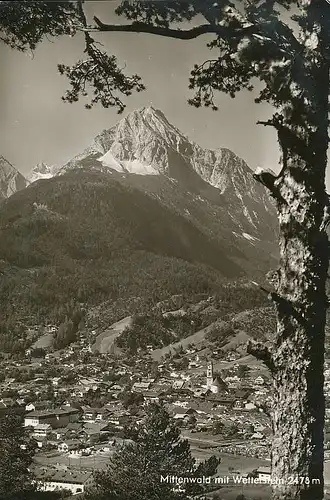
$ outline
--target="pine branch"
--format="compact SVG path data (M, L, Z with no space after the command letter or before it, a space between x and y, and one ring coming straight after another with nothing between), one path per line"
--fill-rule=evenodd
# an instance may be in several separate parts
M292 154L292 152L300 156L304 156L307 160L308 158L313 159L313 152L309 146L304 138L300 136L301 132L294 130L288 126L283 123L283 117L275 114L271 120L265 121L259 121L256 123L266 126L272 126L277 130L278 138L279 143L282 149L285 156L289 150Z
M276 179L277 181L277 176L276 176L271 172L268 170L258 169L253 173L253 178L266 187L269 191L271 196L279 201L283 201L283 199L278 188L275 183Z
M99 31L143 33L151 34L184 40L190 40L209 33L214 34L224 39L231 39L237 37L241 39L247 36L256 36L271 40L277 48L281 47L287 53L289 52L291 57L296 57L300 54L303 47L295 36L291 28L278 19L272 17L271 21L267 20L261 20L259 16L255 19L250 10L245 17L232 3L225 13L232 16L232 18L240 22L236 27L220 25L217 19L211 15L210 6L206 5L205 1L195 1L192 2L195 9L195 13L200 14L208 21L208 24L203 24L188 30L172 29L166 26L157 26L150 23L151 22L135 21L129 25L115 25L102 22L97 16L94 16L94 21Z
M270 351L267 346L260 342L249 340L246 347L247 353L252 355L257 359L261 361L268 367L271 372L275 372L275 367L272 355Z
M120 32L143 33L184 40L191 40L205 34L214 34L225 38L239 36L241 37L260 33L258 27L254 26L241 27L235 30L231 28L223 26L206 24L200 25L189 30L172 29L166 27L156 26L146 23L140 22L136 22L126 25L105 24L98 17L94 16L94 20L100 32Z

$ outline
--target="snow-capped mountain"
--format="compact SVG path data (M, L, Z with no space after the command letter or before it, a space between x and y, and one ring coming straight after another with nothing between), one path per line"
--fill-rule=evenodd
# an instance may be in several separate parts
M168 155L173 151L178 151L180 142L189 140L177 129L169 123L162 112L151 107L145 107L130 113L116 125L96 136L93 142L88 148L65 165L64 170L77 165L81 166L81 162L89 158L93 159L97 158L103 166L122 172L141 174L158 173L169 174L172 162Z
M168 121L162 112L151 107L145 107L130 113L113 127L99 134L88 148L68 162L59 172L61 174L73 168L85 168L107 171L120 177L122 181L138 186L161 199L163 203L169 203L170 197L172 208L177 208L178 192L175 199L164 185L165 179L172 182L172 193L174 188L173 182L177 184L176 191L182 190L191 194L206 206L214 206L213 214L218 211L224 225L231 227L231 233L237 238L245 238L251 244L258 239L273 240L277 224L274 205L265 188L253 178L253 173L245 161L226 148L221 147L215 150L205 149L192 141ZM189 212L189 204L186 199L185 213L187 217L194 215ZM158 188L162 183L163 189Z
M27 187L28 183L24 176L6 159L2 156L0 156L0 201L9 197L16 192Z
M62 259L107 260L107 269L112 259L118 259L126 266L127 259L135 263L134 268L139 266L142 258L154 281L165 268L180 269L185 274L190 265L204 276L217 271L224 277L262 276L276 265L277 257L276 233L277 223L275 208L264 187L253 178L253 172L243 160L227 149L207 150L191 141L167 120L162 112L150 107L131 112L116 125L98 135L87 149L59 169L52 169L43 164L34 169L30 179L43 178L42 182L33 183L17 197L12 197L1 213L5 234L13 243L11 257L15 251L18 262L53 262L54 252ZM188 267L182 270L182 262ZM200 287L204 290L203 278Z
M53 166L49 166L42 162L36 165L30 172L27 177L28 181L31 183L36 181L37 180L42 179L46 179L51 178L55 174L55 170Z

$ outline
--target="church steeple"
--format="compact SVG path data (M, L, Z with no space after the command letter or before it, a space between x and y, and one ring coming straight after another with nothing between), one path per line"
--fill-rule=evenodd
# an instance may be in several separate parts
M214 375L213 372L213 362L211 361L209 361L207 365L207 382L206 384L208 389L210 389L213 384Z

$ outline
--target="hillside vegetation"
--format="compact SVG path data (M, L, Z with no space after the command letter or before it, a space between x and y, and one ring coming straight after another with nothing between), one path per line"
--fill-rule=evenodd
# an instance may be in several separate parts
M0 336L11 338L19 335L20 324L50 322L59 324L65 316L68 303L89 309L107 302L113 312L116 307L117 315L112 315L111 320L115 321L126 315L157 303L176 294L192 295L201 293L212 294L222 290L227 280L244 276L244 271L224 253L219 243L204 234L190 222L142 192L126 187L103 173L71 172L62 176L37 182L22 191L15 194L2 205L0 213L0 298L2 305ZM131 300L136 297L138 305Z

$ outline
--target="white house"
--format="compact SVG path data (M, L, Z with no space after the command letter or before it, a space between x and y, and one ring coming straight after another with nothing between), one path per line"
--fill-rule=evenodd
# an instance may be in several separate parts
M151 382L135 382L132 387L132 391L133 391L137 392L145 390L149 390L151 384L149 383Z
M252 402L248 402L244 404L246 405L244 406L246 410L252 410L256 409L256 405Z
M255 380L255 382L254 380L255 384L259 385L263 385L265 381L263 377L262 376L258 376Z
M81 444L79 440L77 439L68 439L68 440L61 442L58 446L58 451L64 453L62 452L67 453L67 452L79 449Z
M79 410L74 408L57 408L57 409L37 411L33 411L27 414L26 415L24 421L24 427L34 427L40 424L50 424L52 428L61 427L65 427L68 423L77 421L79 417Z
M263 434L259 432L255 432L251 437L251 439L256 439L258 440L263 439L265 438L264 434Z
M52 380L52 385L54 386L58 386L61 379L61 377L54 377Z
M33 436L37 438L46 438L52 430L51 425L49 424L39 424L34 427L34 429Z
M39 490L44 491L68 490L74 495L84 492L86 488L92 484L92 473L84 473L72 471L47 471L38 473L37 478Z
M257 472L257 478L262 481L266 482L270 481L271 474L271 470L270 467L265 466L263 467L259 467L256 472Z

